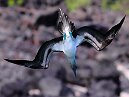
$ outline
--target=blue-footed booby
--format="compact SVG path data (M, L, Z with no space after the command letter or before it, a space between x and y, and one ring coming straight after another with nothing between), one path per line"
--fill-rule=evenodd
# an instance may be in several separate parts
M31 68L36 69L46 69L49 67L49 63L50 57L53 52L64 52L70 64L75 76L76 76L76 72L77 66L75 58L75 56L77 48L81 43L86 42L90 43L96 50L100 51L104 49L105 47L109 45L118 33L124 21L125 17L125 15L123 18L119 23L114 26L104 34L100 33L101 32L88 26L84 26L78 29L75 29L75 27L73 23L68 19L68 16L63 13L60 8L59 15L59 19L57 25L59 32L63 35L59 37L48 41L44 42L38 51L37 55L36 56L33 61L25 60L16 60L4 59L7 61L15 64L20 65Z

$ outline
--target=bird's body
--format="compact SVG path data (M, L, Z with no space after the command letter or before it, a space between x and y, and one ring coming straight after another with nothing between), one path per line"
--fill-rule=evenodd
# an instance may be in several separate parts
M63 52L68 56L66 57L70 57L75 56L76 50L76 44L75 39L73 39L67 38L69 39L63 40L64 44L63 45Z
M77 68L75 60L76 50L77 49L76 46L76 40L72 35L73 34L70 34L72 32L69 32L69 34L71 35L67 36L66 35L66 39L63 40L63 44L64 42L63 46L63 50L64 54L68 57L67 58L71 65L71 68L73 69L75 76L76 74L76 66Z
M76 72L77 66L75 58L76 54L77 46L79 46L81 43L86 42L90 43L95 49L99 51L104 49L104 48L110 44L117 34L122 25L124 21L125 17L116 25L111 28L111 29L107 31L105 35L101 33L99 31L87 26L85 26L75 30L75 28L74 24L70 21L69 21L67 16L61 11L61 9L60 8L60 13L59 17L58 26L57 26L59 31L62 35L61 37L55 38L51 40L47 41L43 44L42 45L38 51L37 55L36 56L33 61L23 60L13 60L5 59L6 61L19 65L23 65L23 66L35 69L47 69L49 66L49 61L50 57L53 52L64 52L70 64L75 76L76 76Z

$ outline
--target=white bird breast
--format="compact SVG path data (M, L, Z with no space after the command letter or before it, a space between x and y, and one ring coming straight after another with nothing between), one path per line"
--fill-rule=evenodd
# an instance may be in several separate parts
M65 40L64 43L64 53L69 57L75 56L76 50L76 45L75 41L71 38L69 38Z

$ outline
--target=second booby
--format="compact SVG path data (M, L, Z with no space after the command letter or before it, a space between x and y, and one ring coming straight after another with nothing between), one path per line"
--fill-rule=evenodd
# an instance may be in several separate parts
M57 27L59 31L62 35L62 36L51 40L44 43L42 45L38 51L38 52L36 56L33 61L25 60L16 60L4 59L7 61L15 64L20 65L31 68L36 69L46 69L49 67L49 63L50 57L53 52L64 52L70 64L75 76L76 76L76 72L77 66L75 58L77 47L82 43L86 41L87 42L91 44L95 49L99 51L103 49L110 44L117 34L123 23L125 18L125 15L123 18L119 23L114 26L104 34L103 34L99 31L90 27L86 26L82 27L78 29L75 29L75 27L73 23L68 19L67 15L64 14L60 9L59 13L59 18Z

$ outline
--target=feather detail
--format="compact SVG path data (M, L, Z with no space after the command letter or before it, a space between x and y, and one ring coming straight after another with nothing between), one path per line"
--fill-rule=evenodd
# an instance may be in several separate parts
M71 32L74 32L75 28L74 23L73 24L70 20L69 22L68 16L64 14L60 8L59 9L59 18L57 23L57 27L59 31L61 34L69 32L67 33Z

